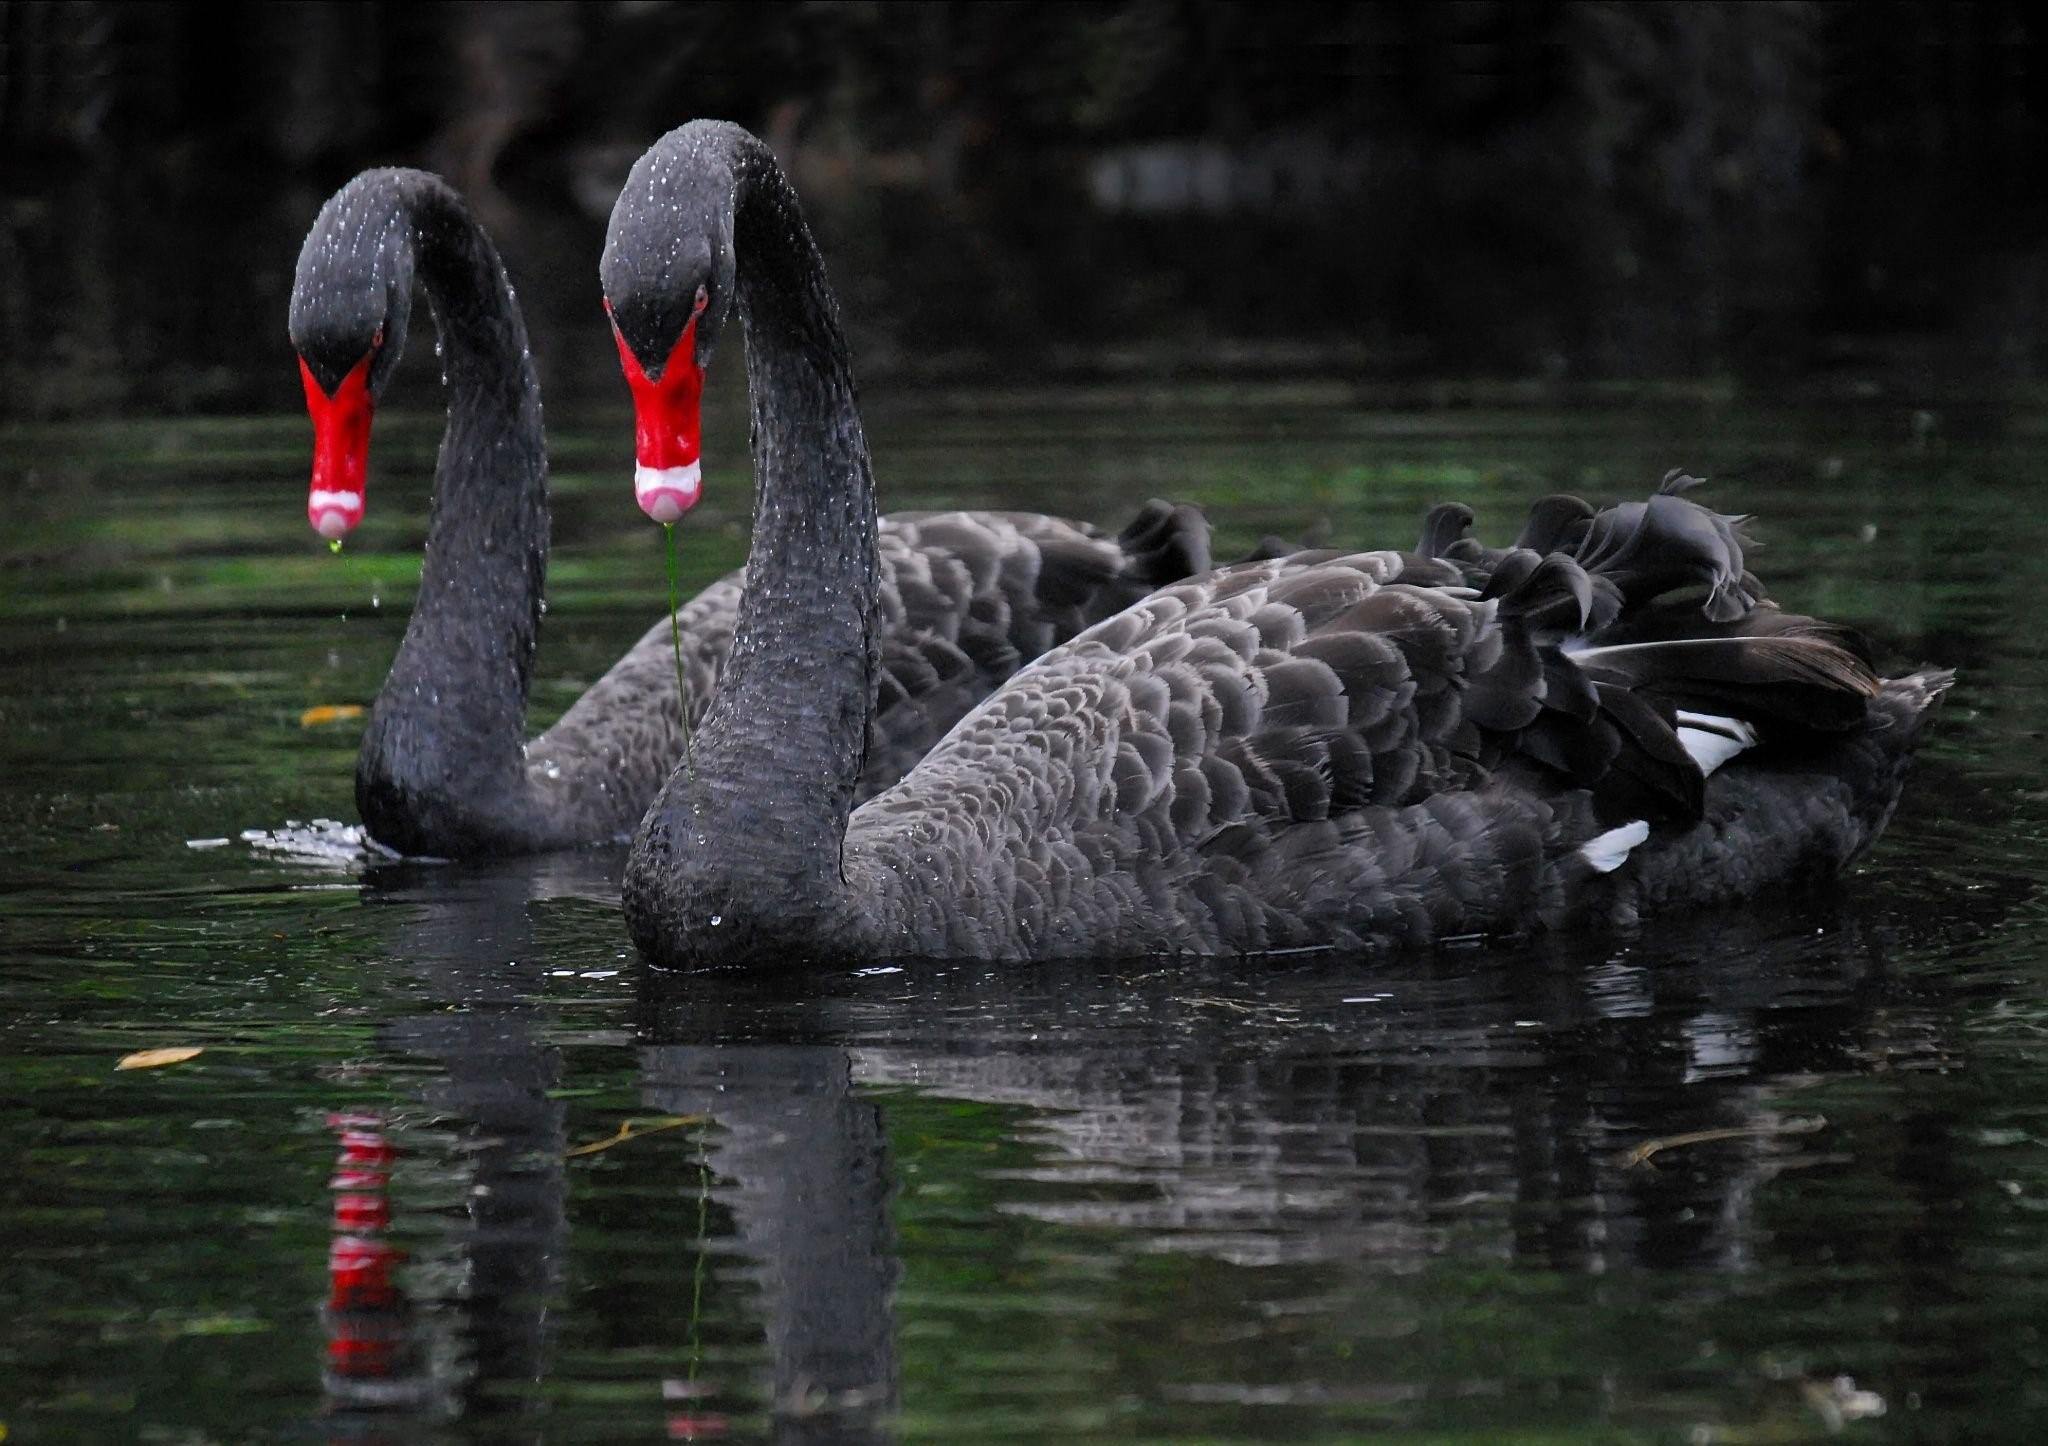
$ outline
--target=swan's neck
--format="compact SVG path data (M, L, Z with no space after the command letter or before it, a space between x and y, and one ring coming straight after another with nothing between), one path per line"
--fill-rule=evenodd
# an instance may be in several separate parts
M865 755L873 688L879 564L874 486L844 340L820 259L788 184L764 152L738 165L733 236L752 405L756 512L734 647L695 747L695 776L679 771L654 805L632 872L666 895L669 907L693 898L699 930L734 898L754 917L772 916L800 929L841 900L840 849Z
M537 642L549 533L545 449L539 392L517 303L495 249L451 190L423 175L403 189L400 213L415 247L417 275L434 314L450 408L439 452L420 588L404 639L384 685L358 770L358 797L375 830L378 814L392 814L397 829L429 827L434 834L491 832L489 820L515 813L523 799L521 751L532 662ZM419 820L421 807L452 809L450 819ZM432 852L437 840L424 835L418 845Z

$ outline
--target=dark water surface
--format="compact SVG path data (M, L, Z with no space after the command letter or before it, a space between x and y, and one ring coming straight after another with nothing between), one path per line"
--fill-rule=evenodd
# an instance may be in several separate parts
M1950 663L1962 674L1891 834L1838 892L1611 938L1403 960L1248 967L887 968L781 977L661 977L636 963L614 907L615 854L479 867L367 864L306 819L350 820L355 722L302 725L308 708L369 702L400 634L417 570L434 415L380 417L369 523L338 559L305 529L303 421L140 421L0 433L0 1202L0 1424L9 1440L1166 1440L1711 1441L2036 1439L2048 1426L2048 783L2041 611L2048 571L2040 420L1980 444L1880 407L1790 415L1705 401L1559 411L1368 406L1342 389L873 395L869 423L889 505L1035 505L1112 522L1153 492L1208 504L1229 546L1278 530L1405 546L1427 501L1463 498L1499 540L1540 491L1639 492L1676 462L1721 478L1709 500L1762 515L1756 567L1785 602L1866 625L1896 664ZM552 418L559 518L536 710L551 718L660 611L659 538L630 504L623 409ZM729 392L711 430L711 498L691 518L684 567L701 584L743 554L743 429ZM116 1073L131 1050L203 1046L186 1064Z

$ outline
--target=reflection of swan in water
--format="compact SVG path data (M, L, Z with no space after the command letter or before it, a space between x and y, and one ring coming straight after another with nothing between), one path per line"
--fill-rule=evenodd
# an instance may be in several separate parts
M1004 1209L1059 1225L1134 1233L1136 1250L1193 1251L1244 1264L1359 1260L1367 1269L1416 1267L1451 1246L1573 1272L1629 1265L1741 1268L1751 1244L1753 1193L1780 1165L1826 1148L1771 1102L1786 1076L1859 1066L1858 1049L1919 1049L1919 1042L1864 1039L1878 958L1874 941L1809 915L1805 926L1729 920L1660 940L1654 960L1586 953L1417 965L1407 973L1311 969L1243 977L1085 967L1036 970L1012 979L973 968L791 986L823 994L791 1016L714 975L649 980L650 1031L665 1039L747 1038L797 1028L846 1044L858 1084L1024 1111L1009 1128L1037 1157L1007 1174ZM1705 1131L1730 1132L1631 1164L1637 1146ZM689 1051L707 1082L734 1046Z
M841 1381L866 1383L891 1370L908 1417L927 1421L956 1410L1095 1410L1105 1391L1140 1392L1170 1435L1216 1404L1415 1401L1445 1385L1442 1350L1548 1331L1541 1308L1491 1285L1496 1269L1526 1270L1568 1310L1590 1297L1559 1277L1697 1271L1693 1301L1727 1329L1754 1246L1777 1221L1762 1211L1775 1172L1825 1158L1831 1135L1792 1132L1778 1094L1817 1075L1926 1061L1926 1044L1873 1007L1884 995L1877 939L1812 909L1774 921L1754 916L1660 937L1655 951L1455 956L1397 971L1323 966L1255 975L1092 965L1002 972L971 967L765 980L714 973L640 977L642 1067L660 1109L715 1115L713 1206L732 1210L737 1242L760 1284L785 1411L794 1354L836 1337ZM1645 1380L1644 1359L1600 1310L1553 1382L1611 1375L1625 1393ZM833 1435L888 1428L865 1413L872 1394L811 1387L822 1414L779 1418ZM1554 1368L1540 1354L1500 1368L1509 1390ZM1216 1261L1163 1271L1145 1262L1160 1253ZM1640 1166L1628 1154L1656 1141L1677 1142ZM1272 1353L1238 1343L1272 1329Z
M1329 1321L1369 1298L1393 1321L1423 1300L1392 1277L1497 1262L1570 1273L1677 1267L1740 1272L1759 1233L1758 1190L1782 1165L1812 1162L1829 1136L1760 1134L1786 1123L1774 1100L1789 1079L1866 1068L1871 1054L1909 1065L1927 1046L1881 1014L1878 942L1830 917L1717 919L1709 930L1659 937L1656 954L1455 955L1395 972L1322 966L1246 977L1099 966L992 974L978 969L794 978L638 975L640 1096L663 1115L709 1114L706 1225L694 1246L699 1177L677 1135L610 1153L605 1232L660 1242L648 1269L613 1279L602 1242L570 1273L567 1201L601 1179L559 1162L567 1140L555 1084L578 1085L550 1039L549 1012L528 999L559 922L526 902L536 893L603 896L606 876L542 874L422 867L373 876L367 898L397 917L415 1014L385 1028L384 1043L434 1071L424 1089L436 1120L406 1127L414 1146L461 1175L460 1225L415 1260L435 1367L502 1437L541 1434L535 1380L572 1392L590 1366L557 1359L559 1320L577 1320L632 1356L694 1357L693 1274L704 1261L705 1389L772 1403L781 1440L886 1436L907 1382L927 1382L948 1327L971 1352L1010 1308L946 1285L958 1265L972 1278L1024 1237L988 1220L989 1204L1059 1233L1054 1254L1085 1262L1087 1303L1124 1290L1122 1259L1165 1251L1257 1267L1313 1264L1239 1279L1248 1296ZM930 1135L977 1179L974 1258L952 1261L926 1237L908 1253L917 1305L898 1304L898 1221L929 1207ZM1350 1363L1344 1389L1411 1389L1415 1365ZM1625 1163L1635 1146L1700 1131L1747 1131L1665 1151L1646 1167ZM572 1277L594 1286L567 1315L549 1313ZM734 1376L760 1360L759 1396Z
M620 850L537 857L488 866L392 864L365 875L365 902L393 918L387 949L410 979L410 1008L379 1029L383 1049L432 1071L412 1088L425 1113L392 1131L433 1180L431 1205L460 1208L462 1225L417 1253L404 1275L414 1286L414 1378L382 1391L333 1391L331 1410L399 1407L416 1415L486 1414L501 1435L539 1438L547 1423L533 1386L554 1371L558 1306L571 1261L563 1052L549 1040L551 1011L533 1002L555 947L535 900L580 900L615 907ZM886 1173L877 1108L854 1098L843 1049L664 1050L647 1052L644 1094L661 1111L708 1114L715 1239L688 1239L697 1176L661 1182L664 1294L687 1295L699 1254L713 1263L706 1303L721 1293L735 1249L762 1290L758 1313L773 1359L764 1391L781 1418L780 1440L843 1440L890 1405L894 1374L887 1294L896 1267L887 1252ZM667 1326L635 1322L656 1335L635 1344L680 1355L695 1344L660 1334ZM400 1188L396 1207L420 1213Z
M897 1271L887 1210L891 1178L879 1107L855 1095L847 1051L826 1045L652 1046L641 1054L648 1103L674 1115L708 1114L719 1128L708 1150L716 1200L733 1215L735 1243L761 1293L771 1361L770 1397L782 1440L855 1441L879 1436L895 1395L894 1321L890 1299Z
M1786 1147L1772 1133L1789 1123L1764 1102L1778 1047L1771 1011L1787 1005L1853 1012L1855 984L1833 972L1788 982L1752 959L1705 979L1618 964L1591 971L1582 990L1557 989L1557 972L1539 968L1522 977L1439 971L1337 995L1321 980L1293 998L1287 985L1186 1010L1186 1027L1205 1041L1166 1065L1123 1050L989 1057L964 1029L937 1049L857 1048L855 1070L866 1084L905 1083L942 1096L1031 1106L1040 1163L1020 1173L1038 1186L1009 1208L1055 1223L1136 1231L1142 1249L1193 1250L1248 1265L1317 1259L1412 1269L1452 1246L1569 1271L1631 1264L1735 1266L1748 1249L1750 1194ZM1705 1130L1752 1131L1642 1169L1623 1162L1635 1145ZM1846 990L1824 1006L1799 995L1800 987ZM1088 1011L1088 989L1065 986L1062 997Z
M538 1400L493 1388L531 1383L547 1375L552 1348L548 1308L560 1289L568 1242L565 1104L554 1095L561 1083L561 1053L546 1040L542 1011L529 1000L537 975L531 897L604 891L604 857L572 856L496 869L395 865L369 873L364 901L390 918L388 951L409 978L412 1008L387 1020L378 1033L382 1050L432 1071L412 1087L422 1112L391 1131L407 1155L427 1158L428 1199L407 1198L403 1167L393 1196L398 1216L454 1208L462 1223L434 1245L419 1247L405 1272L417 1309L413 1362L421 1375L409 1392L391 1391L386 1400L427 1415L490 1410L501 1433L538 1438L543 1427ZM365 1404L361 1398L336 1397L335 1408Z

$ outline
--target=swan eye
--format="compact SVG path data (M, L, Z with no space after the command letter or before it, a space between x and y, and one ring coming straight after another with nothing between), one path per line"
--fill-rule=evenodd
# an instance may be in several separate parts
M376 330L373 336L371 345L373 350L380 349L384 342L384 331L381 324Z
M705 310L708 304L708 292L706 287L701 284L696 288L692 312L700 314Z

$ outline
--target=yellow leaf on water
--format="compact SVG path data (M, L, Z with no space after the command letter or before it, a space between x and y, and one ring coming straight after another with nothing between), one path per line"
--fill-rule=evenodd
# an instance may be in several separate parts
M1762 1138L1811 1133L1825 1129L1829 1123L1824 1116L1788 1117L1775 1122L1757 1125L1706 1129L1650 1140L1616 1156L1613 1162L1622 1168L1635 1168L1646 1164L1657 1154L1672 1148L1744 1138Z
M119 1060L115 1068L121 1070L156 1068L186 1062L202 1053L202 1047L165 1047L130 1053Z
M305 710L300 717L300 726L308 728L362 717L365 710L361 705L319 705Z
M620 1144L652 1134L704 1122L707 1117L700 1114L659 1117L645 1120L632 1119L622 1122L614 1136L567 1150L565 1158L574 1158L598 1153Z

